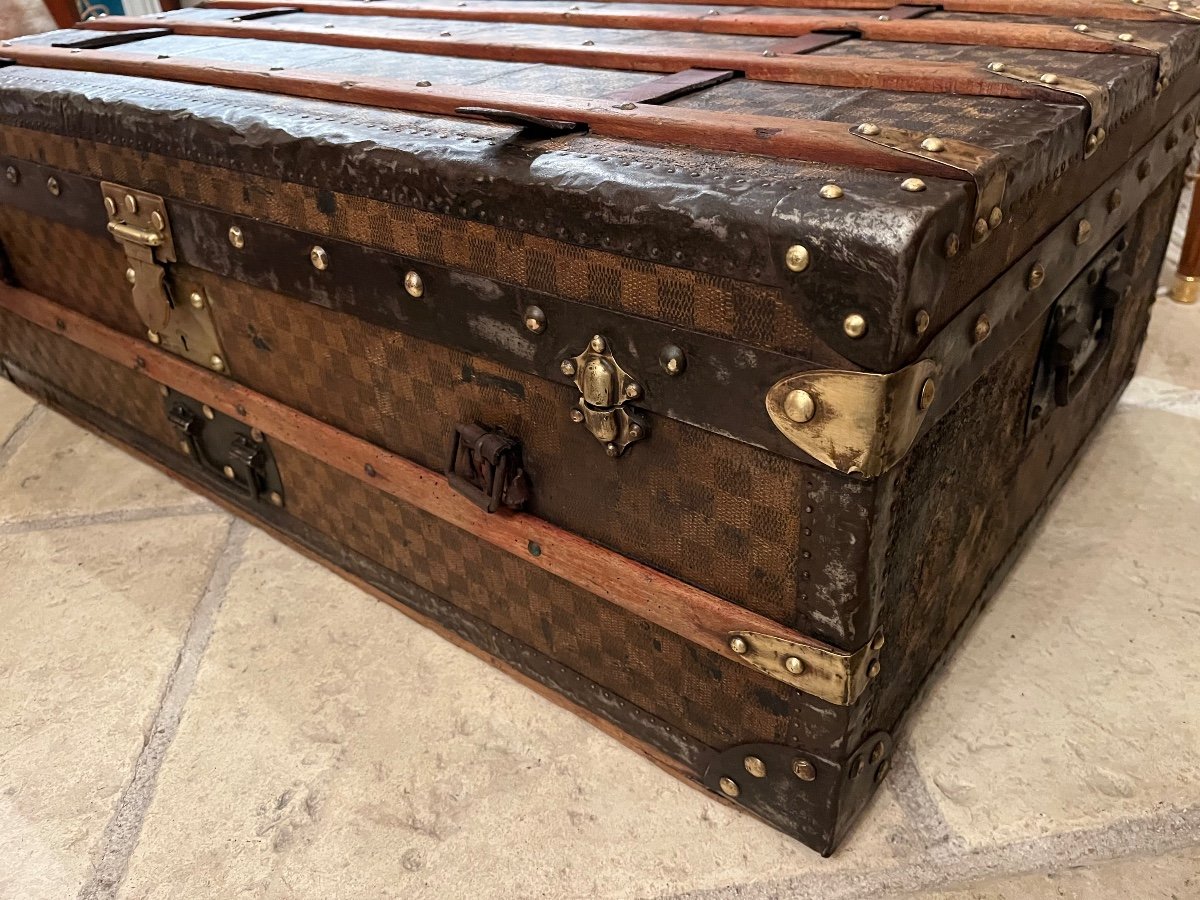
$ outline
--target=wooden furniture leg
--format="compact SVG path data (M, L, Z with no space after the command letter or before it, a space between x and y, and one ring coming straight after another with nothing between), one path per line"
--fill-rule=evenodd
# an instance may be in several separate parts
M67 28L71 27L80 21L77 5L74 0L44 0L44 4L59 28Z
M1200 299L1200 180L1197 180L1192 199L1192 203L1179 264L1170 296L1177 302L1190 305Z

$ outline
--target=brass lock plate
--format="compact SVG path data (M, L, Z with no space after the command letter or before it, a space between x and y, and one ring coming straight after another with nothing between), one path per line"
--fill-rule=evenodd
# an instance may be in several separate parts
M174 279L172 303L169 321L151 340L156 341L167 351L217 372L228 374L229 368L212 316L212 299L202 284L178 274Z
M581 394L576 406L571 412L571 420L584 426L604 446L609 457L619 457L629 445L645 438L648 433L648 423L632 406L632 402L641 397L643 390L638 381L621 367L611 352L610 342L601 335L594 335L583 352L575 357L563 360L561 367L563 374L571 378Z
M108 218L107 229L124 250L127 258L126 281L130 284L134 306L150 332L157 332L166 327L171 313L171 304L166 283L166 264L176 261L175 249L164 201L161 197L109 182L101 182L101 188L105 210Z

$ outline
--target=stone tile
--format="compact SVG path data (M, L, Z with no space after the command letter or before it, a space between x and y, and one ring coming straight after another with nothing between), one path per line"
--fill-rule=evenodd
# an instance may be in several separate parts
M1042 873L987 880L958 890L925 892L897 897L890 900L1134 900L1186 900L1200 896L1200 848L1192 848L1156 857L1138 857L1067 869L1049 874Z
M1200 389L1200 367L1197 363L1196 348L1200 346L1200 305L1182 305L1162 297L1154 308L1147 340L1138 368L1138 374L1192 389Z
M582 721L261 534L253 535L233 580L175 741L166 759L121 896L127 900L184 896L191 898L361 896L406 898L643 897L817 870L826 872L862 866L865 860L890 860L914 842L902 813L885 790L840 855L829 861L672 778Z
M1117 820L1200 803L1200 717L1196 714L1200 683L1194 648L1200 643L1200 605L1195 584L1200 558L1195 526L1200 519L1200 420L1122 406L1103 428L1026 553L921 706L909 732L917 762L952 829L976 847L1080 828L1096 828Z
M33 426L0 472L0 523L72 515L91 515L120 510L132 511L187 506L203 510L208 504L174 481L55 413L47 411Z
M73 897L87 877L102 834L137 759L188 625L191 610L207 584L210 569L223 542L226 526L218 516L169 519L169 528L127 523L0 536L0 554L5 570L0 586L0 700L0 896L28 899ZM0 506L11 496L0 491Z
M10 437L19 424L36 407L36 402L17 388L10 382L0 379L0 447Z

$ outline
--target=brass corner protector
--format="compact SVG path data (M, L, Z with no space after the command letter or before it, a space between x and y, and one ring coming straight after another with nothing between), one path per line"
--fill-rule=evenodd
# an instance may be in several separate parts
M867 644L850 654L814 641L802 642L757 632L739 631L729 634L730 645L746 665L804 692L837 705L853 705L881 670L879 656L884 644L884 635L879 631Z
M883 474L905 455L915 440L936 391L938 365L926 358L890 375L833 370L815 370L786 377L775 384L766 395L766 409L773 423L788 440L818 461L842 473L870 478Z
M1085 140L1084 157L1091 156L1106 139L1106 124L1111 101L1109 86L1042 69L1010 64L995 60L987 65L987 71L1008 79L1081 98L1087 104L1090 114L1090 123Z

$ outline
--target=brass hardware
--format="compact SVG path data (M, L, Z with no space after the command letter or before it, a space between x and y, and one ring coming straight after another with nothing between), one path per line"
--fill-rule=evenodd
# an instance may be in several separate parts
M815 414L815 403L810 393L800 389L789 392L784 401L784 413L791 421L802 424L811 420Z
M785 667L792 675L800 675L804 670L804 663L797 657L792 656L786 658L784 662Z
M203 309L205 305L204 296L198 291L192 291L189 296L189 302L194 309Z
M960 249L960 239L958 235L953 233L947 236L944 246L945 256L949 259L956 257Z
M991 331L991 325L989 317L985 314L979 316L975 324L973 332L973 336L976 343L981 342L987 338Z
M283 499L280 493L273 491L268 494L269 502L274 506L279 507L283 507Z
M1002 224L1004 219L1003 210L999 207L994 207L991 211L988 218L989 229L994 230Z
M245 245L245 240L244 235L240 227L235 225L230 227L228 231L228 239L231 245L236 249L243 249Z
M648 429L644 419L627 404L643 395L641 386L617 363L605 338L595 334L585 350L573 359L563 360L559 365L566 377L572 377L581 394L576 409L572 414L573 421L582 422L597 440L604 444L607 455L614 457L620 456L628 445L645 437Z
M227 479L232 480L235 478L235 472L232 466L226 465L222 469L223 474Z
M1200 21L1200 9L1192 3L1186 10L1179 0L1128 0L1134 5L1162 12L1170 12L1181 18L1192 21Z
M885 636L882 632L878 632L871 643L872 648L877 651L882 649L886 641Z
M1040 263L1035 263L1028 274L1027 281L1027 288L1032 291L1038 289L1044 282L1046 274L1044 266Z
M879 766L876 771L874 778L877 783L883 780L890 768L890 759L885 759Z
M829 200L834 200L841 199L844 195L844 191L839 185L833 184L826 184L820 189L819 193L822 198Z
M1092 226L1088 220L1084 219L1078 223L1076 231L1075 240L1076 245L1081 245L1085 243L1090 239L1092 232Z
M756 756L751 755L745 757L743 764L746 771L755 778L765 778L767 774L767 769L766 765L762 759Z
M810 782L815 780L816 774L815 767L808 761L797 757L792 764L792 770L794 775L802 781Z
M265 439L263 432L257 428L251 428L250 435L253 442L262 443Z
M843 327L845 334L853 339L861 338L867 332L867 323L865 318L861 314L853 313L846 317L843 323Z
M878 673L878 652L870 642L851 654L816 643L803 643L771 635L753 632L739 632L730 636L730 646L746 664L771 677L804 692L838 705L851 705L857 700L873 676L872 667ZM789 660L800 662L799 671L795 671Z
M872 765L878 762L882 759L885 750L885 746L881 740L871 750L869 757L869 761Z
M917 311L915 318L915 331L918 336L924 335L930 326L931 320L929 313L926 310L922 309Z
M147 333L147 338L152 344L159 345L161 342L161 337L159 333L153 330L149 330Z
M719 782L720 789L729 797L737 797L740 792L739 786L731 779L727 777L722 777Z
M538 334L545 330L547 323L545 314L541 308L536 306L528 306L523 313L525 325L528 331Z
M176 258L172 235L165 214L165 204L161 198L150 194L141 194L116 184L105 182L101 184L105 210L108 216L107 230L124 249L128 263L126 279L131 286L133 302L139 316L149 329L161 333L171 319L172 304L166 285L166 264L174 262ZM158 212L162 226L156 228L150 217L151 212Z
M1175 279L1170 294L1171 298L1178 303L1188 305L1196 303L1200 298L1200 277L1179 275Z
M215 413L213 409L207 405L202 405L202 414L206 419L211 421L215 419Z
M1041 76L1039 80L1043 83L1049 85L1055 85L1059 84L1059 80L1058 76L1052 73L1046 73Z
M213 354L209 360L209 367L215 371L220 372L224 372L226 367L224 360L220 355Z
M973 238L975 243L979 243L986 239L990 233L990 230L987 221L983 218L978 218L975 222L973 228Z
M805 246L797 244L789 247L786 252L785 257L785 264L789 270L799 273L804 271L809 267L810 261L810 254Z
M945 151L946 147L945 142L939 138L935 137L928 137L921 142L920 146L922 150L931 153L941 153Z
M491 429L474 423L457 425L451 441L451 447L445 471L449 486L489 514L494 513L503 505L511 509L520 509L527 502L529 494L528 480L523 470L521 448L518 440L499 429Z
M19 183L20 177L19 169L11 165L6 168L6 179L10 184L15 185Z
M858 134L869 137L879 136L883 130L879 126L872 123L865 123L860 125L855 129Z
M927 410L932 404L936 395L936 384L932 378L927 378L922 385L918 400L918 406L920 410Z
M900 183L901 189L908 192L922 192L926 190L926 185L923 180L914 177L906 179Z
M324 271L328 269L330 261L327 253L321 246L314 246L310 251L309 257L313 267L319 271Z
M1104 140L1106 135L1102 126L1106 120L1110 102L1110 93L1107 87L1075 77L1053 73L1048 73L1027 67L994 62L987 66L988 70L1003 77L1029 84L1036 84L1082 98L1089 105L1091 126L1086 137L1085 155L1091 155Z
M417 272L409 270L405 275L404 280L404 288L409 295L415 298L419 298L423 296L424 292L423 280Z
M686 367L686 356L683 350L675 345L668 345L663 347L659 354L659 361L661 366L669 375L676 376L682 374Z
M56 197L60 196L61 190L60 182L54 177L52 176L47 179L46 185L47 189L51 195Z
M902 457L914 441L928 407L918 401L926 392L925 385L939 367L927 358L890 375L836 370L813 370L783 378L769 390L765 401L769 417L785 437L816 460L844 473L874 477L886 471ZM795 398L788 400L797 391L807 394L813 403L813 415L802 421L793 418L788 408L795 410Z
M1119 189L1114 189L1111 193L1108 199L1107 206L1109 212L1114 212L1120 208L1123 202L1123 195Z
M584 422L584 415L582 411L578 409L572 409L570 415L571 421L577 424Z

